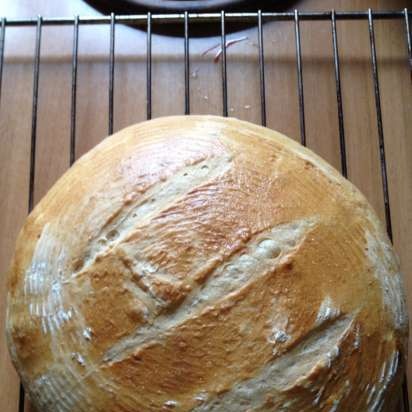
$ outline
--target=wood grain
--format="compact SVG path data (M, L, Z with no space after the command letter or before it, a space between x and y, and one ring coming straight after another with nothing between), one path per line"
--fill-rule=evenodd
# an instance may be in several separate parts
M34 28L8 28L6 34L6 59L0 108L1 149L0 154L0 223L2 230L0 241L0 332L4 336L6 273L18 231L27 213L34 42ZM382 101L382 109L395 248L399 254L409 302L412 297L412 256L409 249L412 239L412 139L412 83L407 61L407 52L403 21L375 21L376 40ZM384 215L376 117L367 22L363 21L338 21L337 25L341 63L344 113L349 177L365 194L382 219ZM45 27L43 31L40 77L35 186L35 201L39 200L69 165L70 106L72 27ZM301 27L307 143L310 147L339 169L340 165L338 123L330 21L304 22ZM83 154L104 138L108 131L109 27L81 26L79 36L78 100L76 130L76 156ZM267 125L299 141L299 111L296 84L295 36L293 22L269 22L264 24L264 35L267 114ZM144 31L117 25L114 101L114 125L115 131L146 118L146 35ZM256 27L237 33L228 34L228 40L243 37L247 38L227 49L229 115L260 123L259 68ZM182 39L154 34L152 47L153 57L153 116L184 113L184 52ZM190 96L192 113L222 114L221 68L220 61L214 63L214 52L202 53L221 41L217 36L190 40ZM18 0L3 0L0 5L0 15L33 17L40 13L49 16L91 15L97 13L80 0L61 2ZM10 363L4 339L0 340L0 412L18 412L19 379ZM318 10L333 7L338 10L374 9L403 9L409 1L338 0L327 3L321 0L307 0L298 3L299 9ZM412 390L412 361L408 361L409 385ZM32 409L27 402L25 411Z
M0 400L1 410L10 411L17 411L19 391L18 378L10 361L4 336L4 327L6 308L6 273L10 257L13 252L14 242L18 232L27 214L28 206L29 147L31 103L31 98L27 91L31 89L32 78L31 71L26 70L23 65L10 65L4 69L4 85L2 89L2 98L0 124L1 147L0 156L1 162L0 185L1 198L0 203L0 223L2 230L2 235L0 239L0 261L1 267L0 288L1 292L0 305L0 322L1 326L0 353L0 374L1 378L0 393ZM7 101L7 112L16 114L13 116L4 116ZM16 83L12 87L11 80Z

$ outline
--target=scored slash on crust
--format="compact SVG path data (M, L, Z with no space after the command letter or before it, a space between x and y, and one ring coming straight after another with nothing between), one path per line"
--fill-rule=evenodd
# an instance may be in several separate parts
M168 315L160 315L150 325L139 327L134 334L121 340L106 353L102 360L108 362L118 361L136 351L138 347L154 339L159 339L170 330L214 304L231 293L235 293L249 281L255 280L284 263L289 259L290 254L297 250L307 234L316 224L317 219L313 217L286 224L277 226L261 233L249 242L241 251L235 255L225 264L219 267L210 275L208 280L200 288L193 291L188 295L172 316Z

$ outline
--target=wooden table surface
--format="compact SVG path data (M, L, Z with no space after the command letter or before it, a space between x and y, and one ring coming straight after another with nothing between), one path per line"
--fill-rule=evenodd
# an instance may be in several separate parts
M33 62L35 28L13 28L6 28L5 58L0 107L0 336L0 412L17 412L19 407L19 380L10 362L4 337L6 274L17 234L28 212L30 145L32 116ZM380 20L375 22L376 39L394 243L400 259L409 301L412 297L412 82L408 63L404 20ZM383 220L385 216L378 146L378 135L367 21L337 21L341 68L344 118L349 179L360 188ZM34 202L38 201L69 166L71 67L73 30L71 26L57 27L46 26L42 31L41 60L40 66ZM301 28L307 145L339 169L340 165L338 122L330 21L303 22ZM108 132L109 26L81 26L79 36L79 54L76 131L76 158L104 139ZM264 28L266 90L268 126L298 140L300 135L294 28L293 22L266 22ZM114 131L146 118L146 35L143 31L117 24L114 96ZM259 69L257 31L255 27L229 34L227 40L245 38L227 49L229 115L254 122L260 123ZM184 113L184 44L182 38L153 34L153 117ZM190 39L190 96L192 114L222 114L221 65L214 61L214 53L202 53L220 41L219 36ZM1 0L0 16L15 17L93 15L98 13L79 0L68 1L26 0ZM321 10L333 7L338 10L401 9L408 5L408 1L388 1L346 0L334 1L308 0L296 3L299 10ZM412 390L412 361L409 361L409 383ZM26 403L26 412L32 408Z

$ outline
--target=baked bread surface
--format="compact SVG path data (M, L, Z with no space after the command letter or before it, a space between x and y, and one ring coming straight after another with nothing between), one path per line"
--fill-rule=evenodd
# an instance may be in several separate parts
M380 221L357 189L317 155L277 132L234 119L206 116L175 116L141 123L114 134L77 161L59 180L30 214L19 236L9 274L7 331L10 353L30 397L40 412L58 412L245 411L391 411L397 395L404 369L407 347L408 323L399 265Z

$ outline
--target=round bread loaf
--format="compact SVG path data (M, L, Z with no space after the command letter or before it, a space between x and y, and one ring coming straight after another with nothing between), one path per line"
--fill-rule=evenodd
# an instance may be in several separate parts
M41 412L142 412L160 411L227 412L282 411L389 411L397 397L404 369L407 347L408 324L399 266L387 236L371 207L355 187L318 156L276 132L246 122L209 116L164 117L132 126L108 138L76 162L69 172L65 173L31 213L20 234L9 274L7 330L10 353L31 400Z

